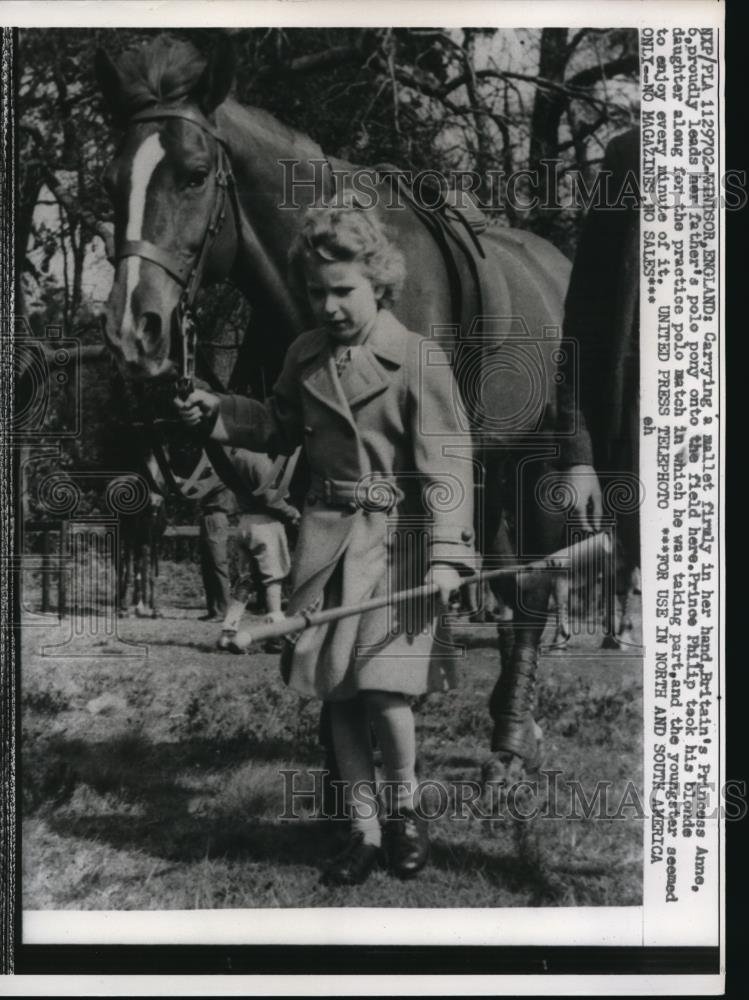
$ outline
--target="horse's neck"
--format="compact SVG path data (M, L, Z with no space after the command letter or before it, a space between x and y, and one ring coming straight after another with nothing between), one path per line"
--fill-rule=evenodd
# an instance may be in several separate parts
M257 295L264 300L263 305L294 335L305 325L299 309L292 299L287 280L287 252L298 226L301 207L280 208L285 198L283 161L299 161L302 169L313 160L324 160L321 150L307 138L287 128L266 113L240 105L230 99L219 108L216 116L217 124L229 146L241 217L237 220L241 251L238 257L237 283L250 300L250 304L257 307Z

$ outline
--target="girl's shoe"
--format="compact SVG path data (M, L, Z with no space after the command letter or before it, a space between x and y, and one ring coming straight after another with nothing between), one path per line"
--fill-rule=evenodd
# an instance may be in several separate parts
M381 848L364 842L363 833L355 833L350 837L345 850L329 863L322 877L323 883L327 885L351 886L362 884L378 864L381 857Z
M389 865L392 872L400 878L407 879L415 877L426 865L429 855L429 835L426 821L410 810L402 810L400 814L390 818L386 823L385 832Z

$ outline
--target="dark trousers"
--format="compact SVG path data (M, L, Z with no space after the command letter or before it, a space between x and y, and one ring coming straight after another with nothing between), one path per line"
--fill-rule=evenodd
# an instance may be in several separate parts
M200 524L200 552L201 570L206 597L207 610L209 614L223 617L226 613L230 598L230 585L228 551L228 534L229 524L227 514L223 511L213 511L202 514Z

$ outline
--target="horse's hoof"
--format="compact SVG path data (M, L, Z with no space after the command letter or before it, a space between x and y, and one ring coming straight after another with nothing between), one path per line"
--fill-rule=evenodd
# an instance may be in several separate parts
M552 641L547 647L545 647L548 652L560 652L564 650L569 646L571 639L571 633L561 630L557 632Z
M217 650L226 652L230 651L236 634L232 632L222 632L217 641L216 646Z
M155 609L152 610L150 618L155 619L161 619L163 616L161 612Z
M508 752L495 755L483 764L481 772L482 796L482 811L484 819L490 820L489 829L493 832L499 829L498 821L509 821L514 825L518 823L525 825L538 814L538 791L536 779L530 778L524 759Z
M252 649L251 644L247 646L237 641L236 638L232 638L225 648L230 652L237 655L249 653Z
M601 645L601 649L606 650L619 650L623 647L620 638L615 635L608 634L604 636Z

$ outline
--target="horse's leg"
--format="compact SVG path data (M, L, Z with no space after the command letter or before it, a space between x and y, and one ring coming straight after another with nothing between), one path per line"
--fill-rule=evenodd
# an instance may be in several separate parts
M155 582L158 571L158 552L157 554L158 542L155 527L152 523L149 533L148 556L147 555L148 569L149 591L149 603L152 618L156 618L160 616L156 605L156 584Z
M603 577L601 582L602 590L603 612L602 618L603 634L601 649L616 649L619 645L617 634L617 614L619 598L619 575L618 570L619 553L615 551L605 557Z
M569 622L569 605L570 595L569 576L566 572L562 571L553 575L552 590L555 609L555 634L551 644L551 650L563 650L568 644L571 637Z
M119 604L118 613L120 617L126 617L128 613L127 598L128 594L130 570L130 542L126 535L121 539L120 550L119 583Z
M617 564L612 575L616 581L617 598L620 602L620 614L618 627L614 621L610 622L610 631L606 628L603 643L604 648L620 648L626 645L634 645L631 639L624 639L625 633L633 631L633 624L631 614L631 601L633 594L639 591L639 565L640 559L639 546L640 542L638 511L634 514L620 515L617 522L619 542L616 553Z
M148 544L139 538L136 550L135 596L136 612L137 617L144 617L148 614L146 604L148 597L147 589L148 573Z
M539 648L546 622L552 580L550 573L538 572L496 581L495 591L513 611L512 621L505 620L498 625L500 674L490 697L489 708L494 724L491 747L493 756L484 768L484 778L493 784L507 787L513 780L537 771L541 763L542 735L533 717ZM550 553L561 544L563 519L544 510L537 498L537 482L550 468L544 460L522 462L501 454L488 457L486 478L485 541L487 553L508 562Z
M544 870L536 819L540 811L538 777L543 755L543 735L534 718L537 671L541 638L545 628L553 574L536 572L499 580L495 589L504 602L513 609L513 618L498 624L500 675L490 696L489 708L494 724L491 746L492 755L482 768L485 801L493 815L505 815L509 818L519 857L538 882L549 888L554 881ZM540 477L549 471L549 464L542 460L520 462L501 455L487 463L485 543L489 552L513 562L550 553L562 544L563 517L546 511L539 502L537 487Z

